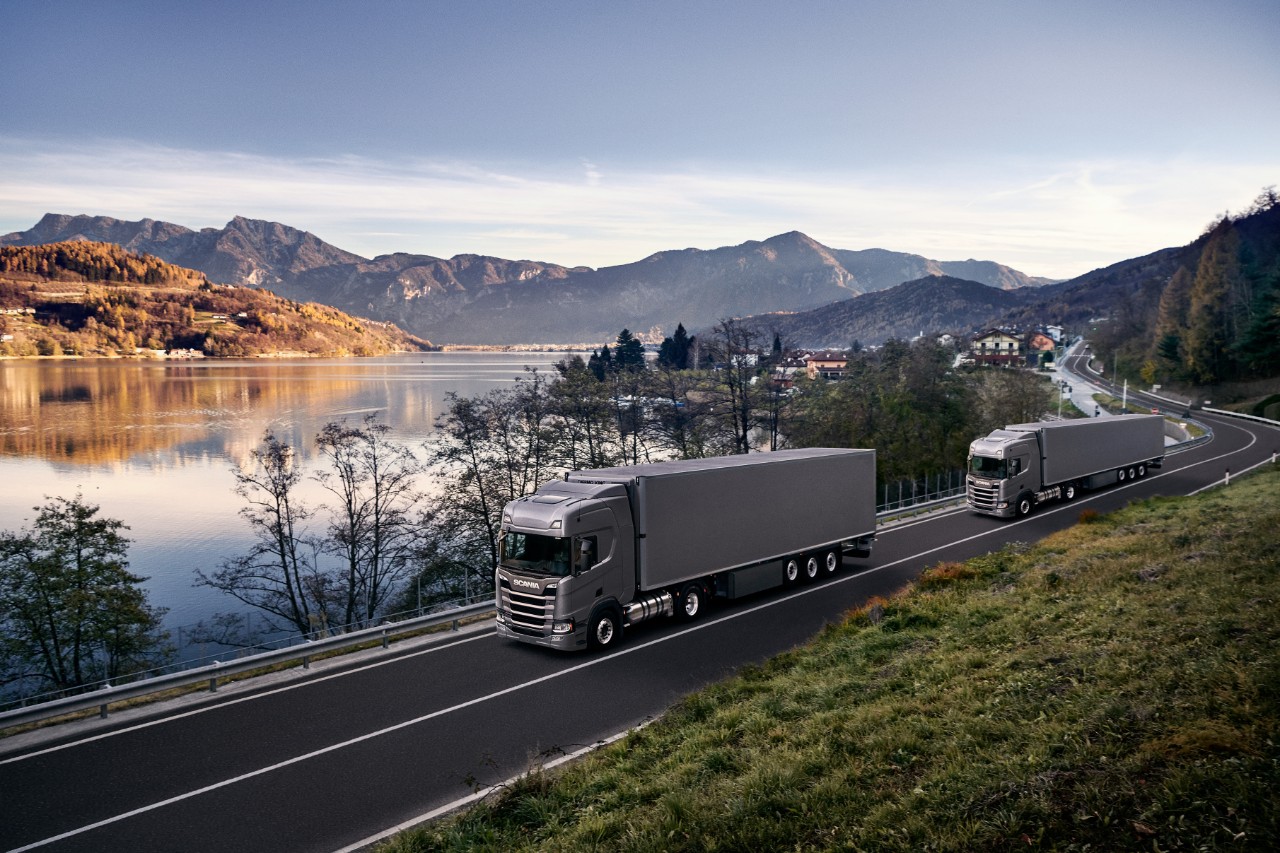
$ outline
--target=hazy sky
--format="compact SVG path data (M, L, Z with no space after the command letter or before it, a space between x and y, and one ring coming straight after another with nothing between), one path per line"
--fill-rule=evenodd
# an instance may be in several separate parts
M1280 184L1280 12L1276 0L920 2L910 0L655 2L321 2L0 0L0 233L28 229L46 212L162 219L194 228L222 226L235 215L280 221L366 257L399 250L445 257L467 252L593 267L630 262L664 249L732 245L797 229L836 249L887 248L942 260L993 259L1035 275L1065 277L1196 238L1217 213L1244 210L1264 186Z

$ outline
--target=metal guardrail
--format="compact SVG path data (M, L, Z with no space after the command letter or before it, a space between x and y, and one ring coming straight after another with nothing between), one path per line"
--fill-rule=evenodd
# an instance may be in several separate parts
M240 658L144 679L118 686L111 686L73 696L40 703L0 713L0 730L63 715L96 708L104 718L109 704L208 681L209 692L216 692L219 679L282 663L298 661L307 669L312 658L318 655L372 642L379 642L387 649L391 637L452 623L452 630L457 630L461 619L493 610L491 600L444 612L360 630Z

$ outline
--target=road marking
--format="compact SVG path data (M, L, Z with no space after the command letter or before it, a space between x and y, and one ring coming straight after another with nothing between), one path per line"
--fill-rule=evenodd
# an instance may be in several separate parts
M394 663L406 659L440 651L488 636L494 632L491 627L488 631L452 642L439 644L419 651L405 653L327 675L314 677L295 683L257 692L241 697L218 702L180 713L165 715L161 717L99 734L85 737L54 746L0 760L0 765L13 763L80 745L97 741L231 706L237 704L309 686L333 679Z
M609 654L445 708L300 755L47 838L13 849L7 853L23 853L183 801L324 755L531 687L674 640L692 632L703 630L809 595L820 592L831 586L864 578L871 574L1027 523L1041 516L1065 511L1073 506L1065 506L1026 518L993 527L988 530L877 566L743 609L637 644L623 647ZM1177 472L1211 463L1248 449L1258 441L1255 435L1244 448L1181 467ZM235 700L239 702L314 683L310 681ZM399 656L359 668L364 669L393 662L407 656ZM1139 485L1141 481L1134 481L1126 485L1106 490L1111 493ZM220 703L214 706L189 712L178 716L188 716L231 703ZM358 670L345 670L322 678L326 680ZM457 806L449 804L431 812L441 813ZM162 722L158 719L132 728L136 729ZM115 733L107 733L81 742L107 737ZM1150 478L1155 479L1175 472L1170 470ZM72 744L46 749L48 753ZM482 634L461 642L468 642L488 634ZM611 736L615 739L624 736L624 732ZM416 654L438 650L433 648Z

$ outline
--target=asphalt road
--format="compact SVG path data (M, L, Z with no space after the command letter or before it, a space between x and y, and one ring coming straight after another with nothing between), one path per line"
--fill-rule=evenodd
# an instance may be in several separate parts
M1174 455L1144 479L1090 494L1072 503L1046 505L1024 520L1004 521L953 510L881 531L870 560L850 560L832 580L716 606L692 626L659 619L629 631L624 646L606 655L564 654L498 640L488 626L443 642L362 655L321 670L205 696L193 704L163 705L108 720L62 726L55 733L0 740L0 850L99 851L273 851L341 851L468 796L474 784L498 784L537 763L596 743L658 716L681 696L805 641L869 597L898 590L931 564L986 553L1011 540L1029 542L1073 523L1084 506L1110 511L1140 497L1187 494L1271 457L1280 447L1280 431L1266 425L1203 415L1216 431L1213 442Z

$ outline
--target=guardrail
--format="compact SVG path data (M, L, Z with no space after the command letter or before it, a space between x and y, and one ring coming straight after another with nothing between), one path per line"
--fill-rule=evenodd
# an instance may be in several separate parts
M144 679L118 686L109 686L74 696L49 701L0 713L0 730L98 707L100 716L106 717L109 704L208 681L209 692L216 692L219 679L278 664L299 661L305 669L316 655L378 641L387 649L391 637L449 624L455 632L461 619L491 611L494 607L490 600L444 612L360 630L244 657Z

